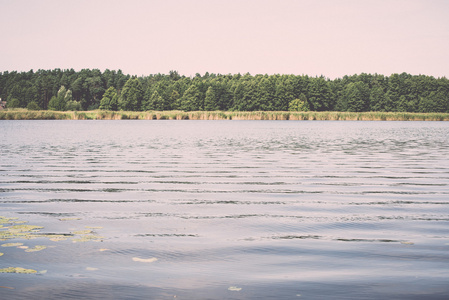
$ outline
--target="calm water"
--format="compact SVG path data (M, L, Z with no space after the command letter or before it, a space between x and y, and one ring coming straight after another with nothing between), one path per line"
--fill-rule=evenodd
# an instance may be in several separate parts
M0 215L44 227L34 234L47 234L34 239L15 237L0 243L23 242L22 247L0 247L0 268L19 267L37 270L37 274L0 273L0 299L88 298L93 299L432 299L449 299L449 122L217 121L0 121ZM25 252L37 245L48 246L43 251ZM4 224L0 231L8 231L15 224ZM49 239L51 235L62 235L67 239Z

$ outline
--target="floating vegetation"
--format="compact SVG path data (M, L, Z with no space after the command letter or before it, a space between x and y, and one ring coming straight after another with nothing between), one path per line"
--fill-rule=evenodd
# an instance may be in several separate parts
M0 216L0 224L2 224L0 228L0 241L4 241L14 239L27 239L46 238L54 242L64 241L71 237L78 236L73 239L73 242L79 242L96 241L104 239L104 237L94 235L92 229L99 229L103 227L91 227L85 226L91 229L78 230L74 230L72 233L66 234L40 233L40 231L43 227L41 226L22 224L27 222L25 221L18 220L18 218L9 218ZM2 245L4 247L17 247L22 246L22 249L28 249L28 252L33 252L43 250L45 246L37 246L31 249L21 243L7 243ZM78 220L81 218L67 218L59 220ZM8 227L3 225L11 225Z
M51 241L56 242L67 240L67 236L63 235L56 235L48 239Z
M243 289L235 286L231 286L227 289L230 291L240 291Z
M33 225L26 225L24 221L20 221L16 218L9 218L0 216L0 240L44 238L46 238L55 242L66 240L70 237L73 238L73 243L80 242L99 241L105 238L94 234L93 233L92 228L98 229L101 227L90 227L92 229L76 230L69 234L40 233L40 229L44 227ZM9 243L5 243L0 246L5 247L16 247L20 249L24 249L27 253L36 252L49 248L44 245L36 245L31 248L19 242L11 242ZM48 271L45 270L38 272L32 269L27 269L20 267L10 267L6 268L0 269L0 273L44 274ZM96 268L86 268L86 270L91 271L99 270ZM101 252L109 249L100 249ZM0 253L0 257L4 255L4 253Z
M81 218L71 217L69 218L60 218L59 221L72 221L81 220Z
M12 273L29 274L35 274L38 272L35 270L31 269L27 269L20 267L8 267L10 268L6 268L0 269L0 273Z
M73 243L80 242L98 241L103 240L104 238L104 237L96 235L82 235L81 237L73 239L72 241Z
M85 234L89 234L93 232L90 230L80 230L78 231L73 231L73 234L80 235Z
M9 218L2 216L0 216L0 224L8 224L13 223L19 218Z
M25 250L25 252L35 252L43 250L47 248L46 246L40 245L36 245L35 247L31 248Z
M152 263L153 262L157 261L158 259L154 257L146 259L139 258L137 257L133 257L132 260L136 262Z
M3 247L18 247L23 245L23 243L6 243L1 245Z
M9 229L10 232L29 232L33 231L37 229L41 229L43 228L42 226L28 225L13 225L15 226L11 226Z

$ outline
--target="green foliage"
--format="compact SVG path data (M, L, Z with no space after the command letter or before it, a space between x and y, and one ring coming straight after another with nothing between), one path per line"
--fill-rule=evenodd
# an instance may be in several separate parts
M71 92L66 90L67 89L63 86L62 85L58 91L57 96L53 96L50 100L48 104L48 109L51 110L60 111L64 111L66 108L66 103L67 105L66 99L71 99Z
M13 98L9 100L8 99L6 106L7 104L7 108L19 108L20 106L20 101L18 99L14 98Z
M367 111L369 107L369 91L368 86L363 82L359 81L354 83L349 83L346 87L343 94L343 109L347 111L358 112Z
M171 71L168 75L160 74L138 77L131 77L119 71L110 70L84 69L80 71L55 69L24 72L0 72L0 99L7 99L7 107L28 107L55 110L83 110L99 108L103 110L179 110L194 111L201 110L264 111L304 110L321 111L359 111L430 112L449 112L449 79L420 75L416 76L404 73L387 76L375 74L365 74L346 76L332 80L322 77L309 77L305 75L252 75L248 73L243 75L198 74L192 78L179 75L176 71Z
M77 101L71 100L66 102L66 110L69 111L81 111L82 109L81 103Z
M103 110L117 111L118 109L118 96L116 91L114 87L110 86L105 92L100 102L100 106L99 108Z
M371 110L374 111L384 112L393 110L392 109L392 105L391 100L388 94L385 94L383 90L380 86L376 86L371 89L370 96L370 102Z
M203 99L202 99L200 90L198 86L194 84L192 84L186 91L181 99L181 106L180 108L185 111L194 111L203 110L204 106L203 105Z
M303 94L301 94L299 98L300 99L295 99L289 102L289 111L309 111L309 106L305 95Z
M29 110L40 110L40 108L38 104L34 101L32 101L28 103L27 108Z
M125 84L122 91L120 96L119 103L120 109L130 111L139 111L142 109L143 91L142 85L137 77L133 77L128 80Z
M207 111L211 111L218 110L217 100L217 96L215 91L213 87L211 86L207 89L206 94L206 95L204 103L204 109Z
M308 98L312 110L317 111L321 111L332 110L333 106L332 101L334 97L330 88L327 81L322 77L313 79L309 85Z

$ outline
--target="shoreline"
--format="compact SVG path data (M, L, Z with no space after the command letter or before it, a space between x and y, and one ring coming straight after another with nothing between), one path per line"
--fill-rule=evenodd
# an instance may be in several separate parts
M398 112L344 112L330 111L318 112L314 111L302 112L278 111L192 111L188 112L180 111L147 111L143 112L131 111L105 111L101 110L87 111L35 111L24 109L12 109L0 111L0 120L300 120L359 121L449 121L449 113L420 113Z

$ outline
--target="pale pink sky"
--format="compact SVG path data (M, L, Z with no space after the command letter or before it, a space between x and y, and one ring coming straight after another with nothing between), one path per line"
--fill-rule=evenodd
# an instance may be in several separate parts
M118 1L108 0L0 0L0 71L26 71L33 69L73 68L78 71L83 68L120 69L125 73L135 75L147 75L175 70L187 76L205 72L226 74L231 73L319 75L333 78L365 72L388 75L395 73L427 74L437 77L449 76L449 1L443 0L226 0L163 0L159 1L129 0Z

